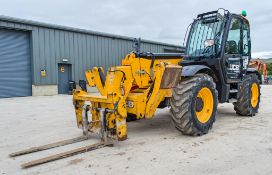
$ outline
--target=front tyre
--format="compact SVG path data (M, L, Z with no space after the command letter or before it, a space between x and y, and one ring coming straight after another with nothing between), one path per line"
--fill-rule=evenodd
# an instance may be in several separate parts
M181 81L176 88L173 89L173 96L171 100L170 99L172 118L173 122L176 128L184 134L189 135L202 135L207 133L212 126L214 122L217 111L218 99L218 93L216 89L216 86L211 77L205 74L198 74L194 76Z
M259 106L260 100L260 94L261 96L260 90L260 86L259 81L257 75L253 74L250 74L245 76L241 86L240 85L237 97L237 102L234 103L234 109L238 115L245 116L255 116L256 113L258 113Z

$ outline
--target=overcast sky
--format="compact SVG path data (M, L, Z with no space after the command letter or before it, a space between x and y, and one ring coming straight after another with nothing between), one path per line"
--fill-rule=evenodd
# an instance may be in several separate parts
M0 14L8 16L62 25L121 35L133 37L140 37L146 39L180 45L182 45L186 29L198 13L202 13L208 11L215 10L221 7L227 9L233 13L241 13L242 10L246 10L251 24L252 50L255 56L272 57L272 0L180 0L92 0L0 0L1 7Z

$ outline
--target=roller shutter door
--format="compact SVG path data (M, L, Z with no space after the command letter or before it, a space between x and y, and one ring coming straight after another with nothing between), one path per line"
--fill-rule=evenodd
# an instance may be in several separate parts
M14 97L31 96L32 94L32 89L31 85L32 83L31 78L31 70L30 47L30 38L28 32L24 32L12 30L8 30L0 29L0 98L10 97Z

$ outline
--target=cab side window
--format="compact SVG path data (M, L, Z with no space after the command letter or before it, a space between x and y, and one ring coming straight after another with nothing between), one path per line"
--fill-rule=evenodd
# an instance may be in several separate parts
M240 54L241 52L241 25L241 20L236 18L233 18L231 22L230 29L229 28L228 38L226 44L225 53L228 54Z
M245 22L244 21L243 28L243 56L249 56L250 43L249 28L249 24L248 24Z

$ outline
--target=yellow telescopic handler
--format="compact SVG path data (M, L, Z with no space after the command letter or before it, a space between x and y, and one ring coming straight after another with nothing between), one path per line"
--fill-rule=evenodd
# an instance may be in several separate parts
M122 65L109 68L106 73L102 67L95 67L85 73L88 86L97 87L99 93L95 95L87 92L86 84L73 91L73 100L76 116L77 126L83 130L83 136L75 138L28 149L10 154L12 157L57 147L89 139L93 133L99 133L102 142L29 162L22 165L23 169L95 149L113 145L113 140L122 141L128 139L127 121L153 118L156 110L160 108L170 107L173 124L183 134L194 136L200 136L208 133L215 121L218 103L233 103L234 109L238 115L251 117L258 113L260 98L260 84L261 76L256 69L248 67L251 57L250 25L244 10L241 15L231 13L223 8L215 11L199 14L192 24L187 38L185 54L177 53L154 53L135 51L128 54L122 61Z

